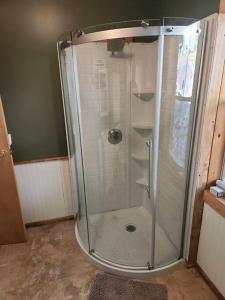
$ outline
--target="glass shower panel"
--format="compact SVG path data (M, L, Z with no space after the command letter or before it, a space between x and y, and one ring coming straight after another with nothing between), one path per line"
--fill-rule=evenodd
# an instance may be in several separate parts
M200 61L202 46L202 34L199 29L200 21L186 27L183 35L165 35L164 48L162 90L160 121L159 150L157 189L156 220L155 263L155 266L161 266L166 265L170 262L176 261L181 256L181 251L184 221L184 214L187 190L187 182L188 170L191 147L191 141L196 101L198 76L200 65Z
M81 135L86 197L89 229L90 250L92 254L110 262L127 266L148 268L151 254L151 209L147 191L149 162L148 149L145 142L149 140L153 128L154 110L154 99L156 80L157 38L142 40L131 38L126 39L116 39L79 45L75 47L80 99L79 104L79 111L81 126Z
M73 47L68 47L64 49L60 49L59 45L59 55L61 71L61 78L63 86L64 104L66 124L67 129L68 147L68 151L72 192L73 198L75 201L74 205L75 211L75 215L77 212L78 223L77 221L80 238L81 238L86 249L89 249L88 225L87 218L85 200L84 179L83 175L82 156L82 150L80 147L80 128L78 111L77 102L77 93L80 89L76 86L76 82L74 68L74 62Z
M128 135L130 84L129 80L130 76L130 50L129 45L125 44L122 51L117 53L109 50L111 45L106 41L84 44L76 47L77 68L78 72L80 93L80 110L82 133L81 131L87 204L90 244L90 248L92 253L110 261L118 263L122 263L125 254L118 242L121 238L118 227L124 217L129 206L128 179Z

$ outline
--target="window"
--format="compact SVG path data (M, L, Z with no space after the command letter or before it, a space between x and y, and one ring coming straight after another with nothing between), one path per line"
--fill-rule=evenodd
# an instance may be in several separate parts
M176 90L175 103L173 113L172 124L171 128L170 149L170 154L175 162L184 169L186 160L186 146L188 138L190 127L190 110L191 104L195 70L196 56L197 54L198 36L196 33L199 23L195 23L194 25L188 26L186 31L181 40L179 46L177 69ZM193 35L193 29L196 32Z

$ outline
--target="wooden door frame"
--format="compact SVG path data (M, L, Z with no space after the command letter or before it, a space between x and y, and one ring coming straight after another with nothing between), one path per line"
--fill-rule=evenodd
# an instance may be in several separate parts
M14 243L18 243L27 241L26 231L23 220L21 207L19 200L19 196L14 168L10 147L8 136L8 134L1 97L0 95L0 150L4 151L4 155L0 158L1 172L1 186L0 195L2 196L0 200L0 212L1 216L0 223L1 228L0 229L0 245Z

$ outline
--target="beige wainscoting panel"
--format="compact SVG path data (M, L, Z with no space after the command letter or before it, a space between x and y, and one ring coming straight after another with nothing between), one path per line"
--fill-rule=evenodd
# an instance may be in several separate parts
M223 295L225 297L225 242L225 218L219 214L212 208L208 204L204 203L204 210L202 222L201 232L198 252L197 263L206 274L216 287Z
M15 166L16 174L18 185L22 209L24 215L25 223L35 222L68 216L74 214L74 206L71 191L68 160L63 159L61 160L56 160L31 163L19 164Z

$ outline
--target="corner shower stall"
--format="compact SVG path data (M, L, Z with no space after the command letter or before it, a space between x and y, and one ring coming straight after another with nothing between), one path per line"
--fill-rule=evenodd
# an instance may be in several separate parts
M58 50L64 105L71 176L74 194L78 207L76 231L76 238L83 251L95 262L112 272L130 275L149 274L157 270L166 269L176 265L183 259L186 211L191 160L198 105L197 99L204 37L204 22L181 19L177 20L165 19L161 20L145 20L108 24L64 34L58 43Z

